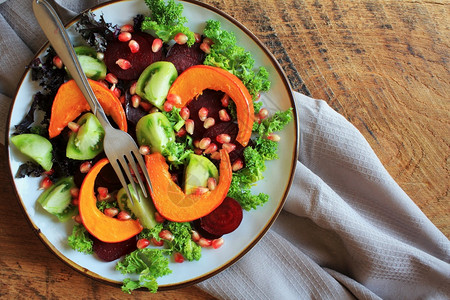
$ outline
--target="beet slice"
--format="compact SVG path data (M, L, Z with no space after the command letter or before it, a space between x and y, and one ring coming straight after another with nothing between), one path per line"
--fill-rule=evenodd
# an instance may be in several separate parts
M99 258L105 261L112 261L132 252L137 249L137 235L127 240L117 243L107 243L99 240L91 235L91 239L93 240L93 250Z
M204 60L206 55L200 48L201 43L195 43L190 47L186 44L180 45L175 43L169 50L166 59L166 61L172 62L175 66L180 75L183 71L192 66L202 64Z
M217 208L207 215L199 219L198 224L198 228L201 228L201 230L213 236L221 236L230 233L239 227L243 217L243 213L242 208L239 203L234 198L226 197L221 204Z
M105 52L104 61L108 69L120 79L127 80L136 80L145 68L154 62L162 60L163 56L162 49L155 53L152 50L152 45L154 37L148 34L141 32L132 33L132 39L136 41L139 45L139 51L136 53L132 53L128 45L128 42L122 42L118 40L109 43ZM131 68L124 70L115 63L119 59L127 59L131 64Z

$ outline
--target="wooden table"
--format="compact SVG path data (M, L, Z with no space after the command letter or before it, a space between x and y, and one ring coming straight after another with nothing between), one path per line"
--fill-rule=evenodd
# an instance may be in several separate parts
M449 59L450 35L448 18L450 5L448 1L394 0L389 1L311 0L217 0L204 1L230 14L258 36L276 57L286 72L294 89L317 98L325 100L359 129L371 145L391 175L431 220L446 236L450 238L449 197L450 92ZM61 262L45 247L31 230L16 200L11 186L2 183L0 207L0 296L15 298L70 299L129 298L206 299L211 297L195 287L155 294L137 291L131 296L124 295L119 289L88 279ZM7 167L5 152L1 151L1 182L7 182Z

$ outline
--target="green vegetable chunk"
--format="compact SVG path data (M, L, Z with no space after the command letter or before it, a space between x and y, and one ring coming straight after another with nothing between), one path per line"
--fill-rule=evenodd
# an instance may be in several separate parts
M206 187L208 179L212 177L218 180L219 174L217 168L207 157L195 154L189 154L189 162L185 170L184 190L185 194L191 194L195 191L197 187Z
M89 234L83 225L79 224L75 224L73 228L72 233L68 238L68 245L73 249L79 252L87 254L92 254L93 252L93 241L90 239Z
M106 78L107 68L105 63L97 58L97 52L92 48L85 46L79 46L74 48L76 54L80 62L83 71L88 78L95 80L100 80Z
M53 147L49 140L39 135L35 134L22 134L11 137L11 142L17 147L19 151L25 155L33 161L39 164L44 170L49 171L52 167L53 164L52 159L52 151Z
M145 145L151 146L151 152L158 152L162 153L165 148L169 142L175 141L175 133L168 119L160 112L154 112L143 117L139 120L136 126L136 131L137 141L140 146Z
M140 76L137 82L136 87L136 93L143 98L147 100L155 106L162 109L170 87L178 75L177 71L173 63L164 61L160 61L153 63L144 70Z
M72 132L69 139L66 150L66 157L77 160L86 160L91 159L95 157L103 151L103 140L105 133L103 128L97 118L91 113L86 113L78 120L77 124L80 126L77 132Z
M157 225L155 218L155 214L156 210L151 199L144 197L143 193L141 189L138 185L136 186L137 192L134 189L131 184L128 185L132 198L132 202L130 201L124 188L120 189L117 195L117 200L120 208L123 210L127 208L135 215L144 228L151 229ZM140 200L139 202L138 194L139 194Z
M65 212L69 213L66 209L70 209L72 197L70 191L71 188L75 187L74 179L71 175L70 177L62 178L55 183L41 194L37 200L46 211L57 216L61 214L60 218L63 218Z

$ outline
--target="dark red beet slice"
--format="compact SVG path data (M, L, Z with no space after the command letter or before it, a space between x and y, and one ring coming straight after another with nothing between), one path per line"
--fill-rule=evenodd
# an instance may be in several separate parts
M116 243L107 243L103 242L92 236L93 244L93 250L99 258L105 261L112 261L117 259L127 254L128 254L137 249L137 235L131 238L122 242Z
M132 34L132 39L139 43L139 51L136 53L132 53L128 45L128 42L122 42L118 40L109 43L105 53L104 61L110 72L116 75L119 79L128 80L133 80L137 79L145 68L155 61L159 61L163 59L162 49L155 53L152 50L152 45L154 37L148 34L141 32L136 32ZM127 59L131 64L131 68L124 70L119 67L115 62L119 59Z
M136 138L136 126L139 120L144 116L148 114L141 106L134 108L131 102L131 95L130 95L127 90L125 97L126 95L126 101L124 110L126 115L128 128L128 132L135 140Z
M174 64L179 74L181 74L185 70L190 67L196 65L203 64L204 59L206 54L200 49L200 43L195 43L190 47L186 44L181 45L175 44L170 48L167 55L166 60Z
M199 227L203 231L208 233L214 236L221 236L229 233L233 231L238 228L242 220L243 216L242 209L240 205L234 198L226 197L222 203L217 208L207 215L199 219Z

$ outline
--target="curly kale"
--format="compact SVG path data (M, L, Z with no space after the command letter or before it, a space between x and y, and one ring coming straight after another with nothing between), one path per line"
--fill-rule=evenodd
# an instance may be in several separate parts
M119 30L117 27L112 27L111 23L107 23L104 19L103 15L101 15L98 21L95 18L95 14L90 10L81 16L80 20L75 27L82 37L90 46L94 48L99 52L105 52L108 42L112 40Z
M84 226L80 224L76 224L73 228L72 234L68 237L68 245L73 249L80 252L87 254L92 254L93 252L93 241L90 239L89 234Z
M183 33L188 37L187 44L191 47L195 41L195 35L189 28L183 25L187 22L187 18L182 15L183 9L183 5L172 0L168 0L167 6L164 0L145 0L145 3L152 12L150 17L146 17L142 23L141 30L147 30L154 31L155 35L165 42L169 42L177 33Z

